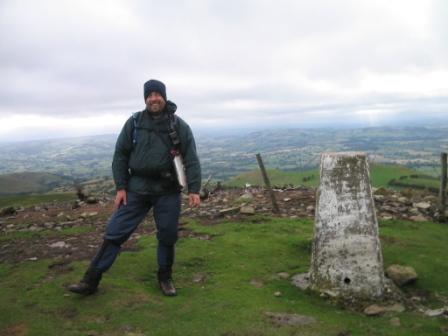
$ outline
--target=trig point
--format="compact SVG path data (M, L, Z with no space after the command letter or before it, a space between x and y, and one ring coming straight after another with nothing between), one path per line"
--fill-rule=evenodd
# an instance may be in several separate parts
M310 274L311 288L321 291L330 291L341 297L360 298L372 299L382 297L384 293L384 276L382 255L378 232L378 227L369 179L369 172L367 159L365 153L353 152L340 153L325 153L321 155L320 184L317 195L315 225Z

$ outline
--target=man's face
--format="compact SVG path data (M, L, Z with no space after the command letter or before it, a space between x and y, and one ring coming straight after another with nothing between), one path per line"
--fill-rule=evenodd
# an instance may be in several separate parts
M151 113L157 114L162 112L164 110L166 103L160 93L156 92L151 92L146 99L145 103L146 103L147 110Z

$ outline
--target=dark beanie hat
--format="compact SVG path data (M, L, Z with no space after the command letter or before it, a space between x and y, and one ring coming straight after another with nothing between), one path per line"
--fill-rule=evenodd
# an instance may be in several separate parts
M149 96L151 92L156 92L160 93L164 100L167 101L166 90L165 84L160 81L153 79L151 79L144 84L144 99L146 100L148 96Z

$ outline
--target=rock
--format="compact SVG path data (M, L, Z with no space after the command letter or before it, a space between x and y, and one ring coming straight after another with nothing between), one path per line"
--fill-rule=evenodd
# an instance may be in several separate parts
M264 286L264 283L260 280L254 278L254 279L251 280L250 283L252 285L256 287L256 288L260 288Z
M50 229L54 227L55 225L55 223L53 222L45 222L44 225L44 227Z
M242 206L240 209L240 213L243 214L247 215L251 215L255 214L255 208L252 206Z
M292 277L292 279L291 283L302 290L306 290L310 285L309 273L300 273L302 274L298 274Z
M416 215L409 217L409 220L416 222L419 222L428 221L428 217L427 219L425 216L418 214L420 215Z
M253 196L250 192L245 192L244 194L240 196L237 200L240 202L248 202L252 201L254 197Z
M398 317L394 317L390 319L390 325L396 327L400 327L401 325L400 319Z
M397 303L387 306L377 305L379 304L373 304L369 306L364 309L364 314L368 316L376 316L381 315L387 312L402 312L406 311L403 305L399 303Z
M277 273L277 276L282 279L288 279L290 276L290 274L286 272L279 272L281 273Z
M410 203L409 199L405 197L400 197L396 200L401 203L406 204Z
M237 212L240 208L241 207L232 207L230 208L226 208L219 211L219 214L222 216L230 214Z
M51 248L69 248L67 247L71 246L63 241L58 241L60 242L57 242L47 245Z
M88 204L94 204L98 203L98 199L94 197L90 196L84 201Z
M316 321L313 317L302 315L297 314L277 313L269 312L265 312L264 314L268 320L269 320L273 323L280 326L285 325L306 325L316 323Z
M0 209L0 216L6 216L15 215L16 213L16 209L13 207L7 207Z
M400 287L414 282L417 280L418 276L416 272L413 268L409 266L396 265L392 265L387 268L386 273L386 274L396 285Z
M429 309L424 312L425 315L429 317L436 317L444 315L448 316L448 307L443 307L443 308L431 310Z
M431 204L427 202L421 202L417 203L415 203L414 202L413 207L421 210L426 210L430 208L431 206Z
M291 201L291 198L284 198L283 200L284 202L288 202Z
M368 316L377 316L382 314L385 312L384 307L375 304L369 306L364 309L363 313Z
M376 196L379 195L386 196L390 194L392 192L382 187L379 188L374 191L374 195Z
M198 273L193 276L193 282L196 283L201 283L205 282L206 276L206 275L202 273Z
M384 200L384 196L382 195L374 195L374 200L376 201L380 201Z
M274 294L275 297L279 297L283 295L282 294L280 291L276 291Z

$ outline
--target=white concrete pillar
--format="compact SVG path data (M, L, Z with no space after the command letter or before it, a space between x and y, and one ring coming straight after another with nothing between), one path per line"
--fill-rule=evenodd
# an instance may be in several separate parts
M365 153L348 152L346 153L324 153L321 157L320 184L317 194L315 225L310 274L311 288L322 291L329 290L339 296L365 298L377 298L384 295L384 275L381 248L378 232L378 227L369 179L369 171L367 159Z

